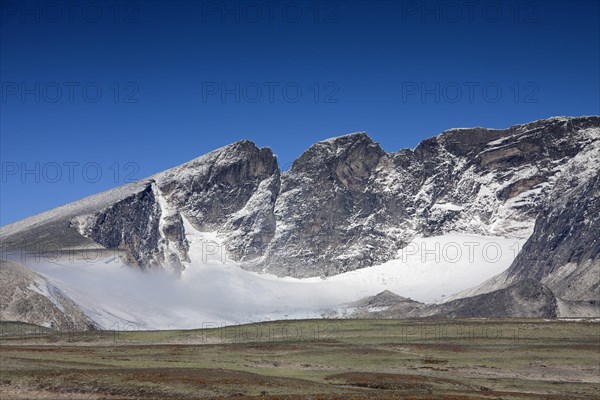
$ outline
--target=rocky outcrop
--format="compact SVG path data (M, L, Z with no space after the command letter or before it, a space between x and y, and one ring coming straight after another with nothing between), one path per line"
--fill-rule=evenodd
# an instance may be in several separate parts
M177 213L170 212L165 203L160 201L160 195L156 191L153 179L147 181L143 189L94 213L78 216L72 220L81 234L107 249L119 250L124 256L127 263L143 270L156 269L166 269L180 272L183 268L182 261L188 261L187 252L188 246L181 216Z
M58 288L40 275L17 263L0 260L0 288L0 320L7 321L18 321L41 325L61 331L77 331L93 329L97 327L95 323L87 317L79 307Z
M103 210L88 217L80 232L105 248L123 248L126 252L129 263L143 268L148 268L159 249L158 244L159 240L158 225L161 212L149 184L144 190L126 198Z
M345 306L346 311L346 315L350 315L355 318L399 318L418 315L420 311L426 308L425 304L398 295L388 290L385 290L377 295L365 298Z
M521 317L554 318L558 316L558 306L556 297L550 289L533 279L525 279L507 288L467 298L459 299L439 305L429 306L419 312L419 316L425 316L473 318L510 318Z
M596 171L596 175L570 192L564 193L548 206L536 222L533 234L523 247L506 274L509 280L531 278L544 283L559 297L566 300L600 300L600 171Z
M565 313L567 306L563 304L559 305L559 301L550 289L535 279L525 279L506 288L483 294L451 301L446 303L429 305L407 299L390 292L384 292L372 297L364 299L356 303L350 313L351 317L368 318L508 318L554 318L560 316L579 316L577 315L561 315L560 307ZM383 303L379 300L383 297L389 299Z
M252 196L241 209L231 215L220 231L224 237L228 253L231 257L240 262L251 265L261 258L272 239L276 229L275 204L280 188L280 178L278 173L274 173L272 176L262 181Z

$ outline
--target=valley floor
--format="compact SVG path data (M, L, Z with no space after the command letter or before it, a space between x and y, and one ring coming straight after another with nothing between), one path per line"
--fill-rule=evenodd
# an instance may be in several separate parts
M575 321L515 319L510 320L301 320L269 322L249 325L213 326L206 329L170 331L126 331L54 332L46 328L23 324L0 322L0 399L194 399L198 398L277 399L596 399L600 390L600 321Z

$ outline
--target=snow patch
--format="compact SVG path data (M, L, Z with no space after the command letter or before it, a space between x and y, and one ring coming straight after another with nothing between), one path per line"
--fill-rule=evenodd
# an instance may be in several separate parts
M464 207L450 203L437 203L432 206L432 209L437 209L449 211L460 211L464 209Z

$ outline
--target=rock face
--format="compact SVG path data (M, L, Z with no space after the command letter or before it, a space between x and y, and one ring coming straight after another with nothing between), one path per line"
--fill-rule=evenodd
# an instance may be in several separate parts
M453 297L466 297L486 293L505 288L524 279L533 279L548 287L561 301L586 303L586 309L591 304L596 306L595 314L600 314L599 303L600 295L600 141L594 141L578 154L563 164L562 171L546 200L542 203L542 207L531 235L508 270L477 287ZM591 137L593 132L587 131Z
M516 126L506 130L472 129L454 129L422 142L413 150L402 150L396 153L386 153L365 134L359 133L323 141L312 146L295 161L290 171L282 174L280 191L275 203L275 233L257 267L277 274L302 277L335 274L384 262L395 256L397 251L417 235L430 236L453 232L518 237L528 237L535 220L546 204L557 181L568 182L573 180L570 170L582 167L583 158L576 156L587 154L600 142L600 119L596 117L558 118ZM583 166L588 171L594 169L593 165Z
M532 235L507 272L507 276L513 279L531 278L544 283L558 296L566 300L600 300L600 171L597 171L595 176L561 197L556 198L544 211L537 221Z
M3 256L38 251L40 245L56 253L94 249L122 253L130 266L143 270L164 269L181 272L189 259L186 229L216 233L228 256L243 268L296 277L329 276L386 262L416 236L434 236L452 232L524 238L531 236L510 269L486 284L458 297L481 295L517 286L528 293L538 290L546 305L552 302L545 291L549 290L563 301L592 301L599 297L599 225L600 117L560 117L523 124L502 130L478 128L448 130L419 144L416 148L388 153L363 132L320 141L305 151L287 172L280 172L273 152L245 140L226 146L182 165L141 180L0 228ZM509 296L515 301L521 294L514 289L493 296ZM534 315L551 315L550 308L541 307ZM519 313L516 307L508 311Z
M0 320L9 321L19 321L42 325L59 330L67 331L95 329L95 325L72 300L67 297L61 290L36 273L17 263L6 261L0 261L0 286L2 290L0 294Z
M164 257L161 257L159 244L161 237L159 230L159 223L161 216L161 210L150 184L148 184L145 189L126 198L104 209L85 218L81 228L81 233L106 248L123 248L130 264L148 268L161 262L164 266Z
M273 239L266 248L265 259L261 265L269 271L282 275L305 276L331 275L369 265L392 257L400 243L398 238L386 235L380 228L385 226L385 220L390 214L380 214L390 199L382 192L383 186L374 187L379 165L388 161L386 153L365 134L359 133L338 138L313 145L295 161L290 171L281 177L281 189L274 206L275 232Z
M236 213L241 210L255 193L263 180L280 175L276 159L271 150L267 148L260 149L250 141L244 140L212 152L188 163L155 176L158 187L170 206L184 214L189 221L200 231L213 231L220 228Z

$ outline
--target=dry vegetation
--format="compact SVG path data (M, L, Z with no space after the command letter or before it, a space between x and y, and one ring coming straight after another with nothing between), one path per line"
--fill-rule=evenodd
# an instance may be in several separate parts
M198 398L279 399L597 399L600 392L600 323L591 321L489 320L416 321L403 320L320 320L316 321L284 321L211 329L184 331L120 332L106 331L59 333L26 324L3 323L0 339L0 399L189 399Z

